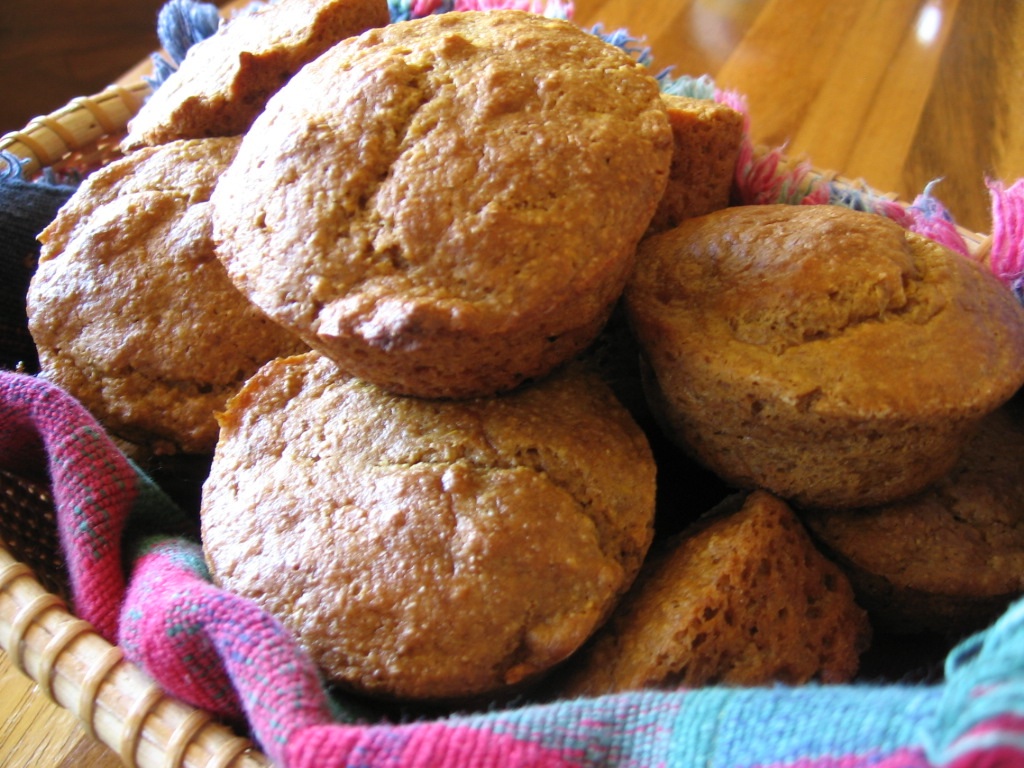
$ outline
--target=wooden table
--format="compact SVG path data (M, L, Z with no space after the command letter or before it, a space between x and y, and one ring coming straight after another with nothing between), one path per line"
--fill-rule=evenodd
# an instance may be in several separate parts
M0 101L0 134L20 129L37 115L46 114L75 97L97 92L157 47L156 15L164 0L89 0L83 3L64 0L42 6L36 3L10 0L0 5L0 71L6 73Z
M791 156L809 158L817 167L864 179L871 186L912 200L932 179L944 179L934 190L962 225L977 231L991 231L986 175L1009 181L1024 176L1024 7L1013 0L867 0L860 2L808 0L644 0L600 0L578 3L578 21L586 25L600 19L608 28L623 27L646 35L657 67L673 66L678 74L710 74L719 87L734 89L747 97L754 140L773 146L786 145Z
M835 170L911 200L931 180L943 178L935 192L962 225L983 233L991 230L986 176L1008 182L1024 176L1024 4L1009 0L702 0L577 0L576 20L586 28L600 21L608 31L622 27L647 38L657 69L673 66L676 74L711 75L718 85L746 95L755 142L787 146L790 155L809 158L818 168ZM0 766L107 768L121 764L113 753L91 741L70 715L52 706L0 655ZM113 43L109 29L70 37L65 32L54 36L55 45L74 45L76 51L117 55L134 50L131 39ZM100 6L139 5L133 0L108 0ZM82 94L99 90L106 82L83 84ZM134 60L118 62L116 71L126 72ZM38 28L32 29L37 41L44 39Z
M6 768L49 768L53 766L66 766L70 768L112 768L123 764L105 745L88 738L75 715L54 705L42 695L32 681L13 668L7 655L0 652L0 748L0 764Z

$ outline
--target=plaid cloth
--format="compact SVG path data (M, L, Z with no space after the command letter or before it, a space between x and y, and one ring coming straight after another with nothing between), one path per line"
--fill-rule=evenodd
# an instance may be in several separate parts
M779 766L827 768L1024 765L1024 602L1014 604L999 621L952 650L943 683L934 685L768 687L747 689L713 687L691 690L618 694L400 724L347 721L328 697L317 670L279 623L252 603L216 588L210 581L197 541L177 534L184 516L152 482L124 457L87 410L63 392L31 375L0 371L0 466L23 472L44 461L54 492L58 524L69 559L76 610L172 694L229 719L245 719L267 756L283 766L394 766L425 767L602 766L740 768Z

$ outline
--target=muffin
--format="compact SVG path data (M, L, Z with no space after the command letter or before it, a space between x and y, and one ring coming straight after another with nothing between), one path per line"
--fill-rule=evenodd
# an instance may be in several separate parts
M221 587L254 600L290 628L331 682L372 697L434 703L495 695L527 684L573 653L604 619L635 577L652 538L655 467L643 435L599 380L576 366L504 396L454 401L401 397L341 372L328 358L313 353L269 362L244 387L221 416L222 432L202 498L202 540L212 576Z
M829 683L847 682L856 675L860 656L870 642L871 628L843 572L818 552L792 510L782 501L760 490L739 501L730 500L649 558L634 586L610 620L572 664L562 695L593 695L649 688L695 687L712 684L751 686L775 683L802 684L814 679Z
M806 525L822 546L848 574L861 602L879 629L899 633L935 632L961 634L983 628L1024 591L1024 405L1017 398L985 419L952 471L920 494L905 500L863 510L807 510L802 514Z
M238 14L222 25L214 35L192 46L180 66L150 97L129 123L127 135L121 145L127 150L185 139L243 135L269 98L303 65L340 40L391 21L386 0L275 0Z
M1011 397L1024 380L1024 310L1006 288L980 266L881 217L836 206L767 205L730 208L690 220L641 244L637 270L626 292L627 312L643 351L650 396L666 431L726 481L744 488L762 487L800 506L859 507L885 503L915 493L949 472L979 421Z
M214 183L236 152L238 139L210 139L178 142L142 150L91 174L40 236L41 256L27 295L28 325L39 352L40 374L75 396L116 436L134 445L142 453L212 453L219 430L214 413L267 359L308 349L299 339L266 318L235 288L214 254L208 198Z
M257 305L349 373L398 393L428 397L465 397L492 394L544 375L583 349L601 329L633 268L636 248L665 189L673 141L656 80L626 53L567 22L522 12L498 10L435 15L390 25L340 43L304 69L275 96L244 139L238 155L213 195L218 253L236 284Z
M670 536L679 532L735 491L668 438L660 428L645 396L637 343L627 325L624 310L620 302L595 342L576 358L575 363L586 366L602 379L646 435L658 468L655 529L660 537Z
M674 139L674 146L667 187L649 227L649 235L673 228L686 219L710 213L729 205L738 158L744 135L744 116L729 106L709 100L663 94Z

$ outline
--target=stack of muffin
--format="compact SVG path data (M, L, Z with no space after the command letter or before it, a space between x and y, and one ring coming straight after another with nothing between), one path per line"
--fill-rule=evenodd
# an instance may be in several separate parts
M663 95L656 80L627 53L563 21L513 11L450 13L388 25L387 4L373 0L284 0L232 21L194 49L130 124L123 158L92 174L42 236L43 251L27 302L43 374L76 395L136 455L212 454L200 510L204 550L215 581L279 615L335 684L379 699L419 702L492 700L547 681L555 695L592 694L635 687L852 680L872 629L838 560L876 578L889 578L877 562L858 559L855 543L872 534L856 522L887 515L859 511L906 499L948 479L972 434L1024 383L1024 309L983 269L878 217L830 207L728 207L731 181L742 135L742 117L725 106ZM695 461L712 471L726 500L709 511L679 474ZM1021 590L1016 580L988 590L997 601ZM813 542L801 518L829 547Z

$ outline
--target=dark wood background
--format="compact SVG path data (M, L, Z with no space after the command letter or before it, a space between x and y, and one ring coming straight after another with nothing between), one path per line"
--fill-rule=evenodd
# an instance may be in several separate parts
M944 178L937 191L961 224L981 233L991 231L985 177L1010 181L1024 175L1024 2L1017 0L719 0L576 0L576 19L583 27L602 21L608 30L624 26L645 36L659 67L673 65L677 74L711 74L720 85L748 95L754 140L772 145L784 144L793 157L809 158L818 167L843 173L910 200L932 179ZM0 0L0 66L6 77L0 108L0 134L23 128L32 117L54 111L76 96L94 94L145 59L157 46L156 17L163 0Z
M23 128L33 117L54 111L72 98L98 92L157 48L156 16L164 0L0 0L0 70L5 74L0 102L0 134Z

